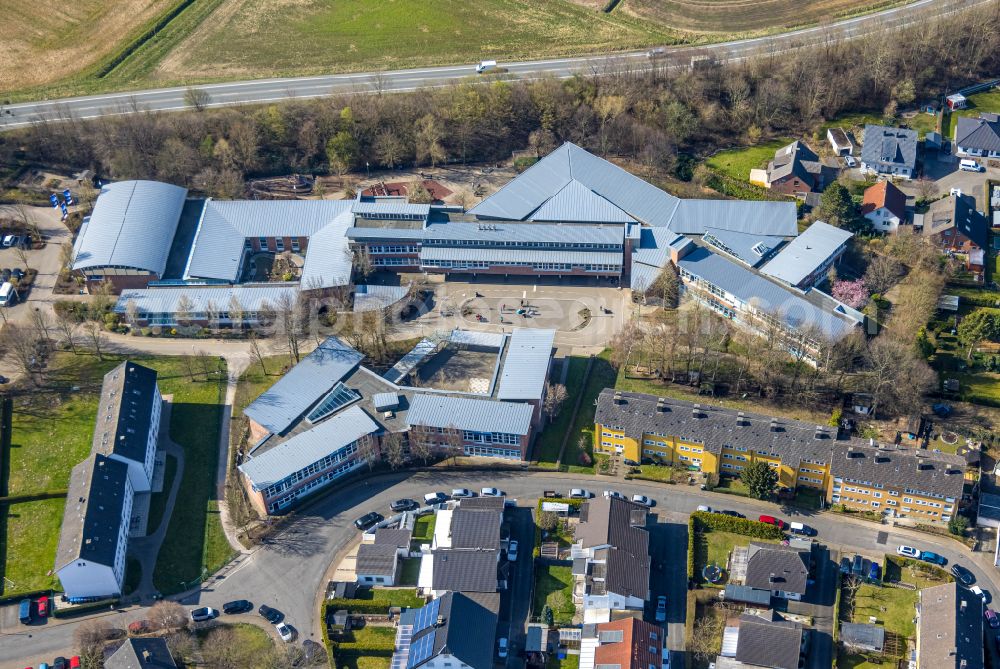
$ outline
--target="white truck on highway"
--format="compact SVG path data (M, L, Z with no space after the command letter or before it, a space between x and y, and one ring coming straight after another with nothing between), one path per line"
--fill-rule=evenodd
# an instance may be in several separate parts
M481 74L495 69L497 68L497 61L493 60L485 60L487 61L482 61L476 66L476 70L477 74Z

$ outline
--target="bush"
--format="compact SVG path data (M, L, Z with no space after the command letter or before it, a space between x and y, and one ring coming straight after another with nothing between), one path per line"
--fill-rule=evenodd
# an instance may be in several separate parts
M694 578L695 568L695 553L694 549L697 527L695 516L697 513L689 516L688 538L687 565L687 576L689 580Z
M57 618L70 617L87 613L91 613L100 610L109 610L119 603L117 597L104 600L61 608L53 609L52 616Z
M843 410L838 407L833 410L830 418L827 423L829 427L839 427L841 418L843 414Z
M381 599L362 600L350 599L332 599L327 601L327 607L335 610L339 610L343 609L353 613L365 615L387 615L390 607L395 606L387 600Z
M702 512L696 512L690 516L694 531L716 530L734 533L760 539L775 540L780 540L784 538L782 530L773 525L753 520L740 518L721 514Z
M969 525L969 519L963 515L957 514L949 521L948 529L951 534L958 536L963 536Z

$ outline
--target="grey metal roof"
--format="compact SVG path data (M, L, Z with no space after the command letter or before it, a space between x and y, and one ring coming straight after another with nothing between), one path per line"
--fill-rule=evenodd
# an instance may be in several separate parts
M128 478L128 464L99 454L93 454L72 469L56 555L55 569L58 570L78 559L102 565L113 566L123 522L122 515L126 497L132 494Z
M966 149L970 148L993 152L1000 152L1000 123L995 118L991 120L982 118L958 117L955 133L955 142L957 146Z
M614 252L577 251L562 249L543 250L529 249L465 248L425 247L420 250L420 261L483 261L498 264L515 262L532 263L546 263L559 262L579 265L586 264L602 264L621 265L623 261L622 251Z
M423 230L425 242L448 241L529 242L579 244L622 244L625 228L622 224L588 225L567 223L553 224L544 223L494 222L469 223L458 222L456 223L433 223Z
M623 223L635 222L635 219L607 200L578 181L573 179L564 186L529 216L530 220L549 221Z
M145 463L154 402L160 401L157 391L157 371L130 361L124 361L106 374L103 380L92 443L92 452L108 456L115 454L141 464Z
M431 551L433 561L432 590L446 590L458 592L496 592L498 584L497 580L498 550L439 549Z
M730 583L725 586L724 593L726 601L747 603L767 608L770 608L771 593L767 590L760 590L747 586Z
M298 291L297 286L285 284L261 285L243 285L220 287L206 286L167 286L122 291L117 301L115 311L122 314L127 313L129 302L133 302L140 315L177 313L179 300L184 296L190 301L192 313L199 314L214 310L228 311L235 299L244 312L257 311L277 306L286 295L292 298L297 297Z
M661 267L634 262L631 267L630 280L630 288L634 291L644 291L654 284L661 272Z
M142 637L140 638L128 638L104 663L104 669L176 669L176 665L171 655L165 639L161 637Z
M239 467L240 471L251 480L256 490L261 490L312 464L362 437L379 431L379 426L359 406L354 405L322 421L310 429L295 435L286 441L247 459Z
M430 204L409 203L405 197L379 197L360 199L353 201L350 208L352 213L359 215L398 215L427 217L430 211Z
M539 400L543 395L548 372L555 334L555 330L531 329L520 328L513 331L510 336L500 376L497 398L503 400Z
M392 305L406 297L409 291L409 285L401 286L366 285L355 285L353 308L354 312L378 311Z
M371 396L371 400L373 405L376 410L381 411L391 410L395 408L399 405L399 394L394 392L389 392L385 393L377 393Z
M397 559L398 547L388 544L363 544L358 547L355 572L359 575L387 575L394 576Z
M761 272L793 286L798 286L823 263L842 248L854 234L821 221L817 221L782 249L777 255L761 268Z
M924 218L922 234L930 236L940 234L946 230L954 228L964 236L973 242L981 249L985 249L987 245L989 223L988 219L975 208L976 202L974 198L966 194L949 196L933 202Z
M777 614L772 612L768 617L744 614L740 617L739 636L735 659L740 662L757 667L767 667L771 669L798 669L802 647L803 627L798 623L784 620Z
M912 170L916 167L917 132L909 129L895 128L870 124L865 126L864 135L864 141L861 153L862 162L868 165L887 168L902 167Z
M455 344L476 346L479 347L499 349L503 347L506 337L504 333L498 333L482 331L466 330L456 328L450 335L449 341Z
M742 266L704 248L698 248L679 260L679 264L682 269L709 282L729 293L745 304L753 305L757 309L778 317L791 329L815 328L824 336L836 341L853 331L857 323L820 308L797 294L770 281Z
M790 237L798 234L796 203L789 201L698 200L697 200L682 200L670 220L668 227L673 231L680 234L703 234L710 229L725 229L755 235L766 235Z
M403 379L414 369L428 356L434 353L437 349L437 343L425 338L419 342L392 367L383 374L383 378L391 383L398 383Z
M360 221L355 221L355 227L349 228L346 232L347 238L353 240L385 240L389 241L394 240L410 240L419 241L423 239L425 235L425 230L421 227L394 227L390 226L368 227L357 227L356 224Z
M670 245L680 236L667 228L647 228L641 228L638 248L633 252L633 261L659 268L665 265L670 257Z
M318 400L357 366L363 358L362 354L332 335L293 367L277 382L244 410L244 414L273 433L283 433L295 422Z
M303 289L325 288L350 284L353 263L348 241L345 234L354 220L350 213L344 213L337 216L328 224L309 237L305 260L302 270L300 280Z
M771 255L773 251L786 242L784 237L773 235L758 235L718 228L711 228L706 231L704 241L751 267L756 267ZM758 253L755 247L762 249L759 245L763 245L763 254ZM718 243L710 241L714 238Z
M756 542L750 542L748 551L747 572L743 583L750 587L763 590L776 590L801 594L805 594L809 573L809 551L801 551L791 546L787 546Z
M984 665L984 647L983 602L979 596L955 582L923 589L919 593L919 615L917 633L921 651L917 658L917 669L982 669Z
M846 645L876 652L882 652L885 641L885 628L880 625L841 622L840 634L841 641Z
M102 189L85 229L81 229L80 238L76 241L73 268L78 270L106 266L121 266L149 271L161 276L165 270L168 256L186 198L187 189L169 184L151 181L125 181L109 184Z
M450 427L463 430L488 433L494 432L521 435L527 435L530 431L533 410L530 404L419 393L413 396L406 419L408 426Z

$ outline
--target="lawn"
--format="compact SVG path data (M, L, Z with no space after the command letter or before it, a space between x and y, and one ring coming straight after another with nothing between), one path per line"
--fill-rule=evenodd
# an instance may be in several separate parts
M751 169L765 168L769 160L773 159L776 150L790 143L792 139L784 138L752 146L718 152L705 161L707 166L733 178L743 181L748 181Z
M373 588L360 589L355 598L361 600L380 600L388 602L392 606L397 606L407 608L418 608L424 606L425 600L421 597L417 595L415 588L394 588L377 587Z
M595 357L589 378L584 389L578 414L570 430L570 434L563 460L562 470L574 473L594 474L594 465L584 465L581 460L581 454L585 452L592 463L594 432L595 399L603 389L613 387L616 379L616 372L609 362L610 351L606 350ZM581 436L583 446L581 450Z
M968 96L968 108L951 113L947 117L943 132L944 137L950 139L954 139L954 131L957 117L962 116L969 116L973 117L978 116L980 112L1000 112L1000 89L993 89Z
M696 533L694 543L695 578L707 587L724 587L725 581L717 585L710 584L702 579L701 574L704 565L715 564L725 569L733 548L737 546L746 546L752 541L756 542L775 543L775 542L763 539L758 539L735 533L719 531L701 531Z
M532 615L540 619L545 605L552 609L556 625L571 625L575 612L575 607L572 600L573 579L571 567L540 564L536 564L534 571L535 584L534 582Z
M403 559L400 572L399 585L416 586L418 580L421 560L419 558Z
M588 358L580 356L572 356L565 359L569 365L566 380L567 397L559 413L553 421L546 426L541 435L536 446L537 452L537 459L540 464L554 464L558 458L563 436L569 430L573 407L577 396L582 385Z
M674 477L678 470L671 466L657 465L643 465L639 466L640 474L643 478L659 481L668 482L674 480Z
M548 656L546 664L546 669L579 669L580 659L579 654L566 654L565 658L560 659L556 653L553 653Z
M395 628L368 626L348 632L348 639L338 643L335 655L337 660L336 665L342 669L381 669L389 667L394 646L396 633Z
M803 486L797 488L794 500L792 500L788 505L813 510L817 510L821 508L824 498L823 492L817 489L813 489Z
M436 520L436 514L432 513L416 518L413 531L411 537L413 546L418 546L422 542L430 542L433 537Z
M749 491L747 487L738 477L728 476L721 476L718 486L712 489L720 493L745 497L749 497Z
M2 562L4 579L3 594L9 596L19 593L58 587L58 581L54 574L46 575L53 567L65 502L62 498L8 505L0 505L3 515L4 526L0 535L0 558Z

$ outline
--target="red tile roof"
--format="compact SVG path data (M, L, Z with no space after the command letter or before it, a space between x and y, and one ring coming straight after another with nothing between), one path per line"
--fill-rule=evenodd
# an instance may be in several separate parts
M599 637L614 637L606 632L621 632L621 641L604 641L595 649L595 665L617 665L622 669L647 669L651 666L659 667L661 663L662 647L664 632L662 628L635 618L627 618L600 624L597 627Z
M871 212L884 207L901 219L905 219L906 209L906 196L898 187L884 179L865 190L861 211L862 215L866 215Z

